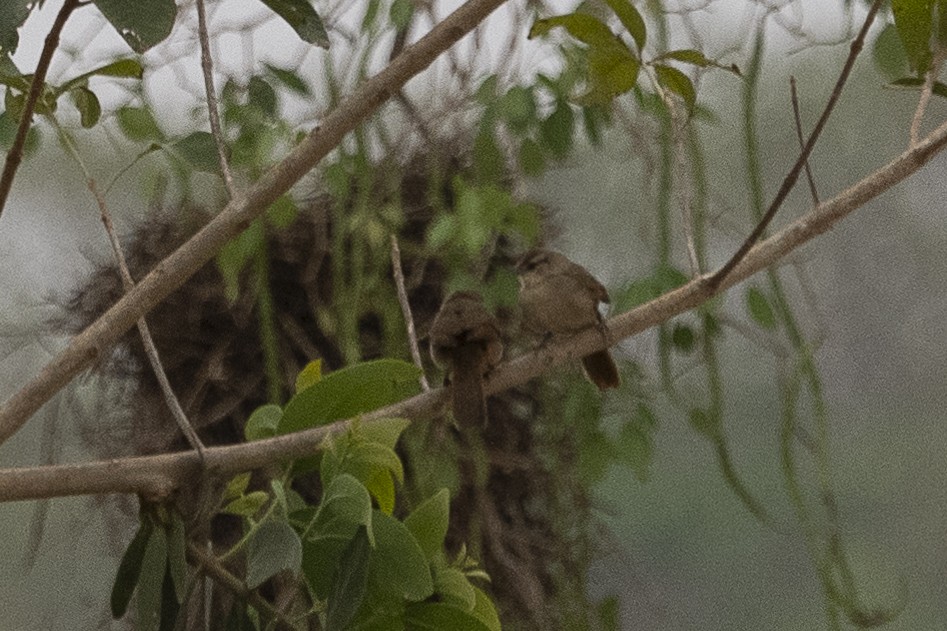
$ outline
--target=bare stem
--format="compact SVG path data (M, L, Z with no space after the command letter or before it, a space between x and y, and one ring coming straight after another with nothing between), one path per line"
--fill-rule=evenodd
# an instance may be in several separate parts
M805 148L805 140L803 131L795 77L790 75L790 81L791 99L797 136L801 150ZM805 163L805 172L809 186L812 199L815 206L819 205L819 198L817 190L808 160Z
M875 0L869 10L861 29L850 47L850 52L823 112L793 167L784 179L782 184L766 213L749 236L727 263L709 278L708 283L715 288L721 284L759 240L794 186L837 102L854 66L855 60L863 47L865 39L872 23L884 0Z
M168 379L144 316L137 320L137 327L148 359L172 415L187 440L204 460L204 446L189 421L178 400ZM98 188L96 181L91 175L71 137L53 121L63 145L78 164L85 177L87 186L95 199L100 211L100 217L109 239L118 266L123 286L126 293L132 290L135 284L128 267L104 197Z
M401 261L399 244L395 235L391 235L391 254L393 273L399 301L405 320L411 354L415 364L421 371L419 380L423 391L427 392L431 389L425 375L419 349L413 317L405 286L405 281Z
M23 152L27 135L31 125L35 108L43 88L53 54L58 46L61 33L70 15L80 4L79 0L66 0L46 37L20 117L16 135L5 160L3 172L0 176L0 213L2 213L9 195L16 172L22 160Z
M213 80L213 65L208 35L206 14L204 0L196 0L198 20L198 33L201 50L201 64L207 101L210 126L218 152L221 170L229 199L236 197L236 190L227 155L227 149L220 123L218 105Z

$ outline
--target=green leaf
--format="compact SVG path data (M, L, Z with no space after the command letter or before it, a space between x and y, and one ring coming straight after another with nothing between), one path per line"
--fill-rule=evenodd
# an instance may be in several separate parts
M116 116L120 129L131 141L163 141L165 137L153 115L150 109L130 107L122 107L116 111Z
M402 432L410 425L411 421L404 418L384 418L365 425L360 425L357 430L359 439L380 444L394 450Z
M316 12L309 0L261 0L264 4L276 13L289 24L301 39L306 42L327 49L330 45L327 33L322 19Z
M525 138L521 144L518 156L518 161L520 168L526 176L537 177L543 173L545 168L545 159L541 148L532 138Z
M459 568L442 566L434 568L434 592L438 594L440 602L452 605L468 612L472 612L476 602L476 595L473 586L467 577Z
M423 502L404 520L404 524L415 538L427 559L433 559L442 554L449 523L449 494L447 488L441 488L432 496Z
M659 64L653 66L659 84L663 88L676 94L682 98L685 104L689 114L693 111L696 100L696 92L692 82L684 73L677 69L672 67Z
M142 569L143 560L152 534L154 530L153 522L148 517L143 517L136 533L123 555L113 585L110 602L112 616L116 619L123 617L139 580Z
M187 572L186 549L186 534L184 522L180 514L173 509L170 513L170 523L168 529L168 567L170 578L172 582L174 595L177 602L182 604L187 593Z
M283 412L280 406L273 404L267 404L255 409L245 424L244 432L246 441L253 441L271 437L276 435L276 430L282 417Z
M607 48L593 48L589 50L588 55L589 76L591 87L589 93L583 96L581 100L583 105L605 104L616 96L629 91L636 85L641 63L625 46L614 46Z
M472 613L447 603L416 603L406 607L405 620L405 626L412 631L443 631L448 629L452 631L489 631L488 627Z
M917 77L904 77L888 83L888 87L915 90L919 90L924 86L925 80ZM943 98L947 98L947 85L939 81L935 81L932 86L932 94Z
M328 598L325 628L329 630L346 629L355 617L364 599L367 584L369 563L372 551L366 528L363 524L342 553L337 568L337 572L332 582L332 589Z
M492 127L483 124L480 131L474 140L474 165L478 180L482 182L498 182L503 178L505 167L505 158L498 145Z
M285 407L283 418L277 432L283 434L323 425L333 421L352 417L402 400L419 392L418 378L421 371L414 364L395 359L382 359L359 364L336 371L322 378L320 382L292 397Z
M619 462L630 468L638 480L643 483L648 481L650 465L652 461L654 445L654 434L657 428L657 422L650 409L643 404L639 403L630 419L622 425L617 438L617 455Z
M175 142L172 146L179 155L193 168L198 171L210 173L220 173L220 160L215 140L210 132L196 131Z
M265 211L267 218L271 225L278 229L284 229L290 226L295 220L298 214L298 209L292 198L288 195L283 194Z
M725 70L738 76L742 76L740 69L734 63L728 66L720 63L708 58L700 51L693 49L681 49L669 51L657 57L654 61L672 60L690 64L704 68L709 67L713 67Z
M132 3L125 0L93 0L94 3L119 34L134 51L141 54L163 40L170 34L177 15L177 8L174 0L138 0Z
M891 7L897 30L907 56L909 67L920 76L926 72L931 62L930 42L932 30L933 15L932 10L933 4L932 0L891 0Z
M394 510L396 497L395 494L394 482L390 473L376 468L371 470L371 474L367 476L365 483L366 488L377 503L379 510L388 515L392 515Z
M613 46L618 40L616 35L599 19L589 14L583 13L572 13L538 20L534 23L528 35L529 40L544 35L554 28L561 27L566 29L570 35L582 42L591 46Z
M620 631L621 627L620 608L620 604L617 596L609 596L600 601L596 607L601 631Z
M360 526L365 526L369 543L374 545L375 541L373 530L371 500L365 487L352 476L342 474L337 476L327 486L319 506L314 510L308 509L295 518L302 517L305 524L303 547L303 571L309 584L320 599L326 599L333 585L336 568L343 552Z
M639 11L627 0L606 0L607 4L618 17L622 24L628 31L635 41L639 53L644 50L646 42L646 25Z
M614 294L613 303L613 307L615 311L620 313L641 305L646 303L656 298L661 294L660 289L651 278L645 278L640 280L632 281Z
M137 593L137 628L149 631L158 631L161 621L161 609L163 586L167 569L168 555L167 537L163 528L155 528L150 538L142 561Z
M410 0L394 0L391 5L390 12L390 19L396 30L400 31L404 29L409 25L414 12L414 3Z
M762 327L768 329L773 329L776 325L776 317L771 305L763 292L759 289L755 287L751 287L747 290L746 297L746 302L748 310L753 320Z
M225 501L234 499L243 495L247 488L251 479L251 472L245 472L235 476L230 480L225 488L222 498Z
M82 74L74 78L59 86L58 92L63 93L68 91L75 87L87 85L88 78L95 76L107 76L123 78L143 79L143 66L135 59L125 58L127 59L120 59Z
M220 512L236 515L243 517L251 517L257 514L260 510L270 499L268 494L263 491L255 491L245 495L241 496L228 503Z
M693 429L708 436L713 437L719 432L720 424L720 420L718 415L709 413L699 408L693 408L689 414L689 422Z
M690 326L680 323L675 323L672 330L671 337L671 343L677 350L683 353L690 353L694 348L696 341L696 337L694 331Z
M310 86L293 70L283 69L264 62L264 66L270 75L280 83L291 91L301 96L311 96L312 92Z
M239 285L240 275L247 263L255 257L263 249L265 242L265 228L263 222L256 219L247 229L223 247L216 257L216 263L224 282L226 297L231 303L235 302L239 294Z
M33 0L4 0L0 14L0 56L12 55L16 51L19 41L18 30L28 18L30 10L39 5Z
M369 540L374 546L374 535L371 529L372 521L372 510L370 497L364 485L351 475L342 473L332 478L326 488L311 525L309 539L314 539L330 534L334 536L344 533L347 538L357 526L363 525L369 528L368 533Z
M435 250L441 248L452 240L457 232L458 226L457 217L453 214L448 214L444 213L434 218L429 227L427 233L427 243L429 247Z
M574 116L571 108L567 102L560 100L555 110L544 120L540 124L540 137L543 145L555 159L564 159L572 149L574 134Z
M378 501L380 509L390 515L394 507L394 487L392 475L403 483L403 469L399 458L392 448L384 444L367 440L359 436L348 435L331 442L324 452L320 466L320 474L324 484L328 483L337 475L344 473L351 475L364 485L371 494Z
M501 624L494 604L487 594L477 587L474 587L474 591L476 600L472 614L486 626L491 631L501 631Z
M909 66L905 50L894 24L888 24L882 30L874 41L872 49L872 57L878 71L888 80L893 80L905 73Z
M101 106L97 97L92 91L85 87L80 86L75 88L69 92L73 102L80 114L80 121L83 128L91 128L97 123L101 115Z
M516 132L521 133L528 129L536 120L536 103L532 89L524 86L514 86L501 97L497 104L499 114L511 129Z
M254 76L250 78L247 88L248 100L248 105L258 108L262 112L268 117L276 117L278 114L278 98L274 89L266 80L259 76Z
M302 547L298 534L284 521L272 519L263 523L249 542L247 550L247 587L253 590L281 570L296 572L300 569L302 562Z
M375 536L376 546L370 562L370 581L373 589L380 593L412 601L420 601L429 597L433 592L433 581L427 560L418 543L404 525L396 519L376 510L372 516L372 525Z
M295 391L298 393L318 383L322 377L322 373L321 358L308 362L298 375L295 382Z

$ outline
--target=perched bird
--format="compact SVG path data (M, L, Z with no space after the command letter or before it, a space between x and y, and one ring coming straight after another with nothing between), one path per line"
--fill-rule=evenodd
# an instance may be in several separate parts
M599 303L610 301L606 288L585 269L557 252L543 249L534 249L524 255L516 267L519 275L520 297L524 329L538 335L572 334L593 326L603 328L603 321L598 309ZM601 390L616 388L621 384L616 363L608 350L604 349L584 356L582 362L587 378Z
M431 358L440 366L447 370L452 389L452 408L454 416L461 427L486 426L487 413L483 387L483 376L501 361L503 350L498 322L487 310L480 294L472 291L459 291L451 294L443 303L434 320L429 334Z

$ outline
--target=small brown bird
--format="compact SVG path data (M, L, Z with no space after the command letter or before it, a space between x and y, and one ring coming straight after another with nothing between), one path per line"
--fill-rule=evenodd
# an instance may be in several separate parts
M432 358L436 363L447 370L452 387L452 407L454 416L461 427L484 427L487 421L487 413L483 387L483 375L499 363L502 357L503 351L498 322L487 310L480 294L472 291L461 291L453 293L445 300L435 318L430 331L430 350Z
M572 334L593 326L602 327L603 321L598 309L598 303L610 301L606 288L585 269L557 252L543 249L535 249L526 253L517 265L520 288L520 302L523 314L523 325L526 330L539 335L562 334ZM587 378L601 390L619 387L620 381L617 365L608 350L604 349L584 356L582 362Z

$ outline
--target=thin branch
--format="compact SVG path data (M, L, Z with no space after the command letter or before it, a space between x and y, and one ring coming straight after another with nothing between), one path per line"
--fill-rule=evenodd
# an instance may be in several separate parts
M778 233L757 244L716 288L712 287L707 274L632 310L609 319L606 324L613 340L619 341L645 331L697 306L754 274L769 267L806 242L829 230L842 219L914 173L947 146L947 122L916 146L830 200L813 209ZM25 468L0 469L0 502L101 493L139 493L154 499L166 498L179 486L192 483L202 473L197 453L190 451L89 463ZM204 473L225 476L312 454L328 436L346 431L355 422L354 418L295 433L241 444L206 448ZM598 326L569 338L550 342L547 346L520 356L497 367L485 384L485 394L492 395L524 383L563 363L574 361L606 346ZM361 416L358 422L368 425L385 418L408 418L418 422L434 418L449 400L445 388L436 389Z
M212 59L208 35L206 15L204 0L196 0L198 20L198 34L201 50L201 64L207 101L210 126L218 152L221 170L229 199L234 199L237 194L227 155L227 149L220 123L217 99L213 81L213 74Z
M917 143L920 136L920 129L928 104L933 93L933 89L936 78L940 75L940 70L945 58L945 52L938 50L935 54L931 62L930 66L925 74L925 78L910 128L909 135L910 141L912 145Z
M292 629L302 628L299 623L295 623L291 620L255 591L248 588L245 583L229 571L210 554L192 542L187 543L187 553L191 561L197 565L199 570L204 572L229 591L238 597L244 600L264 617Z
M423 391L427 392L431 389L424 373L424 367L420 355L414 322L405 286L405 281L401 261L400 250L396 236L391 234L391 256L393 273L399 301L405 320L411 354L415 364L421 371L419 380Z
M103 315L72 340L68 346L0 407L0 444L9 438L48 400L77 374L92 364L97 356L117 342L136 321L199 270L228 242L240 233L274 201L340 143L342 139L408 81L427 67L442 53L482 21L506 0L468 0L417 42L407 47L381 72L360 84L351 95L325 116L321 124L290 152L288 156L268 171L252 186L229 202L223 210L192 238L158 265L128 293Z
M136 322L145 352L172 415L187 440L203 459L204 453L204 446L192 426L178 400L168 379L144 316ZM100 217L109 239L119 270L124 291L127 293L133 289L135 284L127 264L104 197L98 188L96 180L92 177L70 136L53 121L61 141L69 153L77 162L85 177L87 186L95 199L100 211Z
M21 162L27 134L30 128L35 108L43 88L52 57L59 44L61 33L70 15L79 5L79 0L65 0L64 4L56 18L45 40L21 114L15 138L5 160L3 172L0 176L0 213L2 213L9 195L16 172Z
M805 140L803 131L795 77L791 75L790 80L791 101L792 105L797 136L801 150L805 149ZM812 199L815 206L819 205L819 197L808 159L805 163L805 172L809 186Z
M850 52L824 110L796 162L784 180L773 201L762 219L728 262L707 280L712 289L720 286L759 240L795 184L836 104L852 70L856 59L862 49L869 29L884 0L875 0L869 10L864 23L856 38L851 44Z

